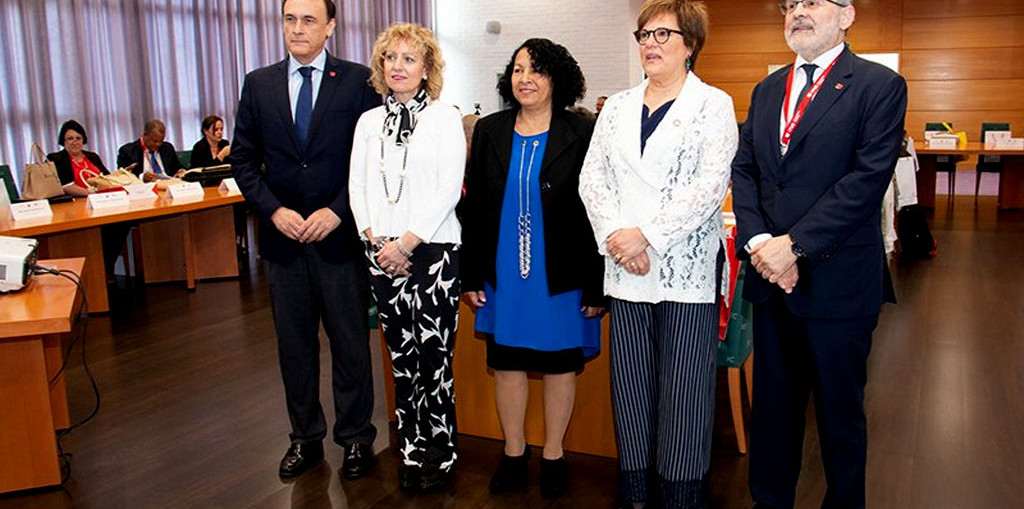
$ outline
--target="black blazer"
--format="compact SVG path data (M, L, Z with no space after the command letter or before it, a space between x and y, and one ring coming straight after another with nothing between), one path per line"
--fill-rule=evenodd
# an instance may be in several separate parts
M66 149L63 149L58 152L48 154L47 159L54 162L59 179L62 185L74 184L74 174L70 157ZM87 151L83 151L86 158L100 170L101 174L107 174L108 172L97 153Z
M144 152L141 140L137 139L120 147L118 151L117 162L118 168L126 168L132 164L137 164L131 171L137 175L141 175L144 168L143 157L144 159ZM164 166L163 171L165 175L172 176L179 171L182 167L174 146L169 142L164 141L157 151Z
M190 168L201 168L224 164L223 161L212 156L209 144L205 137L196 142L192 148L190 164ZM230 144L227 140L221 139L218 143L218 150L222 149Z
M882 301L895 301L881 234L881 204L900 152L907 99L906 80L883 66L864 60L845 49L794 133L786 156L780 155L780 117L790 65L774 73L756 86L732 167L733 202L738 224L736 251L741 259L748 256L743 247L753 235L764 232L774 235L788 234L808 255L799 262L799 280L792 294L783 294L787 306L795 315L813 318L846 318L879 313ZM749 264L743 296L749 301L762 302L781 289L761 277Z
M285 236L269 220L278 207L287 207L305 217L326 206L341 218L341 225L315 246L321 257L333 263L362 257L362 245L357 234L349 203L348 184L350 157L355 126L362 113L381 104L381 98L369 84L370 72L367 67L328 56L323 77L312 115L306 147L300 146L293 121L288 90L288 59L251 72L245 77L236 118L231 152L227 162L232 165L237 182L246 199L261 216L259 253L268 261L286 263L294 259L302 248L302 244Z
M579 176L594 128L594 122L563 110L554 112L551 122L547 144L539 176L545 237L545 260L548 278L548 288L551 295L582 288L584 305L606 307L608 303L603 290L604 259L599 253L587 214L579 195ZM457 209L462 226L462 254L460 260L461 291L483 291L485 281L496 286L496 259L501 211L509 165L517 110L511 108L482 118L476 125L473 137L469 169L466 180L466 194Z

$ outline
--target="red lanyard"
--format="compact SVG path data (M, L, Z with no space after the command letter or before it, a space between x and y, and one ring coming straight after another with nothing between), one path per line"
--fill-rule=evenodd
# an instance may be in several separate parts
M794 112L792 118L786 119L789 114L789 104L796 65L791 68L787 78L786 96L783 109L783 113L786 124L781 137L780 142L783 155L786 152L793 133L803 117L805 111L809 104L815 97L823 85L825 80L838 59L838 55L825 69L805 95L801 99Z

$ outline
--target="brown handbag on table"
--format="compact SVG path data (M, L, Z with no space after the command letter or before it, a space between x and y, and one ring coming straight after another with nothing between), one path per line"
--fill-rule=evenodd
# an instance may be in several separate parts
M55 165L52 161L47 160L43 151L37 143L33 143L30 149L34 162L26 163L22 187L22 199L27 200L36 200L45 199L65 194L57 173Z

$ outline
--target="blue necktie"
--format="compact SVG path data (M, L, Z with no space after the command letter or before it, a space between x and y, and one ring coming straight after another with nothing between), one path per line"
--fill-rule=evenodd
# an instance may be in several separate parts
M297 135L301 146L305 147L307 139L312 110L312 72L313 68L309 66L299 67L298 70L302 76L303 80L298 96L295 112L295 123Z
M150 153L150 159L151 167L152 171L156 174L161 174L163 173L158 161L156 151Z

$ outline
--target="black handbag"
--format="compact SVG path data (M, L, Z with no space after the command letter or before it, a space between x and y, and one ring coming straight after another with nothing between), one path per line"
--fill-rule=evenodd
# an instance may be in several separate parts
M198 182L204 187L211 187L218 186L223 179L233 177L231 165L226 164L208 167L193 169L186 171L180 178L187 182Z

